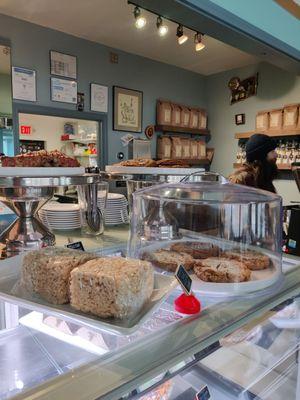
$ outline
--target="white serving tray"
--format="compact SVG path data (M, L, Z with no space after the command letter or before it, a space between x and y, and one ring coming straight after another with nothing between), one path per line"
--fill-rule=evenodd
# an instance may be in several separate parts
M110 165L105 167L106 172L114 174L140 174L163 175L182 175L183 177L197 172L202 172L206 170L203 168L170 168L148 167L128 167L120 166Z
M82 175L86 172L84 167L0 167L0 177L48 177L67 176Z
M193 281L192 286L193 291L211 296L220 296L224 297L237 296L241 296L256 292L261 291L271 286L281 279L281 268L276 269L275 266L277 261L274 259L274 255L270 252L265 251L261 251L263 254L267 255L271 258L274 265L264 270L251 271L251 276L250 280L246 282L230 283L222 283L206 282L199 279L193 271L188 271ZM228 246L228 248L232 248L234 244L236 245L239 243L232 243L225 241L219 241L210 237L198 235L195 238L185 237L180 240L172 241L172 243L184 241L185 242L192 241L190 242L200 241L213 243L224 249ZM165 242L161 242L140 248L140 253L147 251L152 252L161 248L169 248L171 243L169 241ZM171 273L160 268L155 267L156 272L166 276L174 275ZM253 248L249 245L249 250L254 250L258 252L261 249Z
M131 334L141 327L141 326L152 314L160 305L169 293L177 286L177 282L174 276L166 276L155 273L154 278L154 289L150 299L139 313L133 317L124 320L114 319L103 319L96 316L78 311L72 308L70 304L58 305L53 305L42 299L37 295L29 293L17 285L20 275L22 262L24 255L19 255L0 262L0 298L17 305L22 306L34 311L39 311L62 318L67 321L74 322L82 325L100 329L119 335L127 335Z

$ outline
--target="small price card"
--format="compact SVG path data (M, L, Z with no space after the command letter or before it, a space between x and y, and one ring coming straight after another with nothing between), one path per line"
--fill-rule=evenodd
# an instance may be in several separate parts
M192 281L191 277L190 276L186 270L183 265L179 265L175 273L175 276L178 281L182 287L184 291L187 295L191 295Z
M72 249L78 250L85 251L84 247L81 241L77 242L75 242L67 244L66 247Z
M207 400L211 399L210 393L208 388L206 384L196 395L195 398L195 400Z

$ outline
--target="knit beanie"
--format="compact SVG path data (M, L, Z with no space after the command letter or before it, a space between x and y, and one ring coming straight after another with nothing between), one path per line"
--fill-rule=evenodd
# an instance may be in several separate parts
M273 140L268 136L267 135L258 133L251 136L249 140L247 141L246 146L246 157L248 162L252 162L256 160L261 160L265 159L268 153L276 148L276 142Z

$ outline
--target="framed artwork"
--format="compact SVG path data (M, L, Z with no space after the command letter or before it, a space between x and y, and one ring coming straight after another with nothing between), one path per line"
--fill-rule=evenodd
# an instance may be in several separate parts
M68 103L73 104L77 104L77 82L75 81L57 78L51 77L51 99L52 101Z
M241 125L245 124L245 115L244 113L242 114L236 114L235 117L235 124L237 125Z
M101 112L106 113L108 112L108 87L95 83L91 83L90 90L90 96L91 94L90 103L91 111Z
M70 55L61 53L56 51L50 50L50 71L51 75L55 75L60 76L67 78L73 79L73 80L77 79L77 57L75 56Z
M258 78L258 74L255 75L242 80L238 77L236 76L231 78L228 84L231 94L230 103L233 104L240 101L245 100L248 98L257 94Z
M126 88L114 86L113 89L113 130L131 132L135 132L142 133L142 123L143 101L143 92Z
M25 68L12 66L12 91L13 99L35 102L37 101L36 88L36 72L37 71Z

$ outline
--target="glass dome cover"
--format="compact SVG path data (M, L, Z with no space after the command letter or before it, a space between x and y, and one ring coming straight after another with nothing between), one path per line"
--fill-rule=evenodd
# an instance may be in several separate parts
M226 295L238 295L265 289L277 283L281 277L281 236L282 232L281 213L281 198L273 193L245 186L230 183L223 178L219 181L185 182L152 186L134 193L129 253L133 256L150 260L159 273L174 273L179 263L183 264L192 274L194 291L198 290L206 293Z

